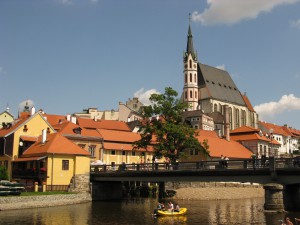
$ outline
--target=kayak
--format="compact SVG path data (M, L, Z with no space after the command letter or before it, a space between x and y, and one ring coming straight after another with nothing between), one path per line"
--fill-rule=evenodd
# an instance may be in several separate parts
M180 211L178 212L172 212L165 210L166 211L162 210L157 210L157 215L164 216L178 216L186 214L187 210L187 208L180 208Z

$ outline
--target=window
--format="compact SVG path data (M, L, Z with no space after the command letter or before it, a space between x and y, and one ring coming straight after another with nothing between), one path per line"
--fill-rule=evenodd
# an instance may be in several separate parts
M69 170L69 160L62 160L62 170Z
M112 150L111 153L111 155L116 155L116 154L115 150Z
M136 154L136 152L134 150L132 153L132 156L135 156Z
M192 68L192 60L189 60L189 68Z
M88 150L91 155L91 157L95 157L95 151L96 145L90 145Z
M187 74L185 74L185 83L187 83Z
M126 152L124 151L122 151L122 155L126 155Z
M196 84L197 81L196 74L194 74L194 80Z
M192 74L190 72L190 82L192 82Z
M195 91L195 99L197 99L197 91Z
M78 144L78 145L80 148L84 149L86 145L84 144Z
M193 93L194 92L190 91L190 98L192 98Z
M187 99L187 91L185 91L185 99Z

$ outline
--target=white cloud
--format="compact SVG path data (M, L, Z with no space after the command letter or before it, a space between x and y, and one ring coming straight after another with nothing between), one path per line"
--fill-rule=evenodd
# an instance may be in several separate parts
M226 70L225 65L226 64L221 64L223 65L221 65L215 67L222 70Z
M23 111L26 104L30 107L28 108L31 109L34 105L34 104L33 100L27 99L29 100L25 100L19 104L18 109L19 112L22 112Z
M208 7L201 13L196 11L192 13L192 19L193 21L202 23L203 25L226 24L233 24L245 19L254 19L258 17L258 15L264 12L269 12L275 7L282 4L292 4L300 1L298 0L239 0L207 0Z
M146 90L143 88L140 89L134 93L134 97L138 97L141 102L145 105L150 105L151 103L149 99L150 97L153 93L158 93L159 95L159 92L155 89Z
M293 27L300 28L300 19L296 21L291 21L291 24Z
M277 102L270 102L261 104L254 107L255 111L259 114L260 120L266 120L271 119L276 117L276 115L282 114L286 112L297 110L299 110L300 112L300 98L296 97L292 94L288 94L290 95L283 95L279 101Z

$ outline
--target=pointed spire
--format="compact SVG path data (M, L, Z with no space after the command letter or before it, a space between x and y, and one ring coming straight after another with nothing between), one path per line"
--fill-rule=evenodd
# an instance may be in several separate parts
M191 15L190 13L189 16L189 27L188 29L187 42L186 55L187 57L190 53L195 61L197 57L195 51L194 52L193 41L193 37L190 25Z

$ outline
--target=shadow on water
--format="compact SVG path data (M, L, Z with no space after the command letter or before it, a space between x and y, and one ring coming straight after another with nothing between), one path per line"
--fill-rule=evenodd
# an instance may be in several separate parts
M188 225L211 225L238 224L276 225L287 216L291 218L300 218L300 212L278 213L265 213L263 210L264 199L260 198L254 199L230 200L210 201L198 201L178 200L177 202L180 206L189 208L186 216L172 217L153 217L152 213L157 204L157 200L146 198L137 198L118 201L97 201L90 203L72 205L55 207L30 209L6 211L0 211L0 225L4 224L25 225L29 224L40 225L104 225Z

